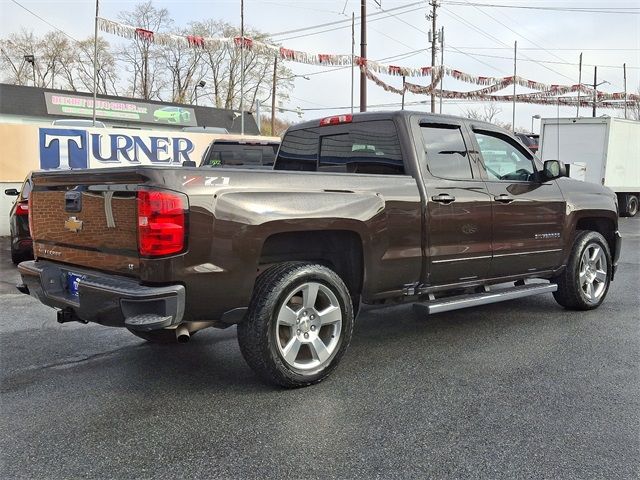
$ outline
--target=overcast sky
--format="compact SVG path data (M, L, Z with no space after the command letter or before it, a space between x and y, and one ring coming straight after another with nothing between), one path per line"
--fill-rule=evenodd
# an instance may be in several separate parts
M608 92L623 91L622 64L626 62L628 91L637 91L640 86L640 14L592 13L453 5L444 0L438 11L438 26L445 27L445 65L480 76L507 76L513 73L513 44L517 39L519 51L518 76L550 84L578 84L578 55L583 52L583 83L593 82L593 65L598 65L598 81L609 81L600 88ZM245 0L245 24L270 33L277 33L351 17L352 10L359 14L359 0L281 0L273 1ZM373 17L368 29L368 58L381 59L427 47L427 1L423 4L406 9L411 11ZM288 107L307 109L350 106L350 68L323 73L329 68L289 63L291 70L298 75L310 75L308 80L297 77ZM75 38L85 38L93 34L94 0L16 0L21 4ZM205 18L218 18L240 25L240 0L155 0L154 5L168 9L178 26ZM274 36L284 47L317 53L351 53L351 27L347 24L343 29L295 38L296 34ZM638 9L640 4L637 0L546 0L468 0L475 4L525 6L605 8L614 11L621 8ZM42 34L53 28L23 9L12 0L0 0L0 31L6 34L25 28ZM530 128L532 115L556 116L557 108L518 104L516 114L516 126ZM131 9L136 1L100 0L101 16L115 20L119 11ZM401 98L368 82L369 105L399 103ZM430 53L425 51L389 63L406 66L430 66ZM478 102L445 101L443 112L460 116L467 108L482 108ZM309 119L348 111L344 110L306 110L303 118ZM415 0L382 0L383 10L414 3ZM446 78L444 88L462 90L477 88ZM510 104L499 104L502 110L500 120L511 122L512 109ZM426 96L407 94L406 102L429 100ZM396 77L380 76L387 82L399 87L402 81ZM575 108L560 108L560 116L575 116ZM369 14L381 11L373 0L368 1ZM100 33L112 43L127 41L111 35ZM602 110L599 114L622 115L620 111ZM358 81L356 77L355 102L358 106ZM356 24L356 44L359 45L359 28ZM426 104L411 109L427 110ZM414 83L426 83L423 79L413 79Z

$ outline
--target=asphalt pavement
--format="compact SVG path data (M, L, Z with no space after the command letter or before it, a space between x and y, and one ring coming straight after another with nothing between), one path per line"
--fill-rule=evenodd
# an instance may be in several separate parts
M640 476L640 217L620 220L625 242L618 274L602 307L592 312L568 312L559 307L550 294L421 318L408 306L365 310L359 315L351 347L333 376L317 386L296 390L277 389L260 383L240 356L235 329L202 331L186 345L153 346L122 330L95 325L57 324L54 311L13 290L19 275L10 262L6 238L1 240L0 285L0 477L8 479L115 478L310 478L629 479Z

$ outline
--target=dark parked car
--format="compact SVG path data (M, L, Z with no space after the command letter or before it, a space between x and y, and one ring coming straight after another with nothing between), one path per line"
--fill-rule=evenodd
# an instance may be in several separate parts
M33 258L32 243L29 227L29 210L28 201L32 186L31 174L29 175L24 182L20 191L14 188L5 190L6 195L17 197L10 211L11 256L13 263L17 264L25 260Z
M531 152L536 153L539 147L539 135L537 134L515 133L515 135Z

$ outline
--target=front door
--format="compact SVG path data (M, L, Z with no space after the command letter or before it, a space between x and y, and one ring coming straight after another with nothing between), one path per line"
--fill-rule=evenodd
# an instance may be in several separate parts
M563 230L566 204L556 181L544 181L539 173L533 156L515 140L504 132L482 128L472 128L473 136L482 158L485 171L487 188L492 202L492 224L493 222L491 276L498 277L531 273L542 270L553 269L561 264L563 242L561 237Z
M470 158L467 146L469 139L463 124L448 119L443 123L427 120L420 122L420 131L425 151L424 162L421 166L427 197L426 224L428 267L427 285L444 285L474 281L488 277L491 255L491 202L478 165Z

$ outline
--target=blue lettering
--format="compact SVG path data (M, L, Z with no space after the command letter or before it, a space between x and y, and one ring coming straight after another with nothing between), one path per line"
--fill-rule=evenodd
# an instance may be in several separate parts
M109 135L110 151L110 156L103 155L102 148L102 134L91 134L92 146L92 154L95 159L101 162L119 163L123 158L130 162L133 162L129 154L129 150L131 149L133 142L131 138L127 136L118 134L114 135ZM124 145L120 145L120 140L124 141Z
M134 158L136 162L141 162L139 157L141 152L146 156L149 161L153 162L154 158L151 149L143 142L142 138L135 136L137 137L133 137L134 145Z
M117 161L119 161L123 158L130 162L138 162L137 159L131 159L129 151L131 150L133 143L132 137L127 136L118 134L116 135L110 135L111 139L111 146L114 153ZM124 139L124 145L119 145L119 139Z
M186 138L173 138L173 161L176 163L182 163L185 159L186 161L190 160L189 154L194 150L194 144L190 139ZM181 161L181 155L184 158ZM184 144L184 146L180 146Z
M150 137L151 143L151 149L153 156L150 161L154 162L171 163L171 158L167 156L169 149L170 140L166 137ZM159 153L164 153L165 157L161 159Z

